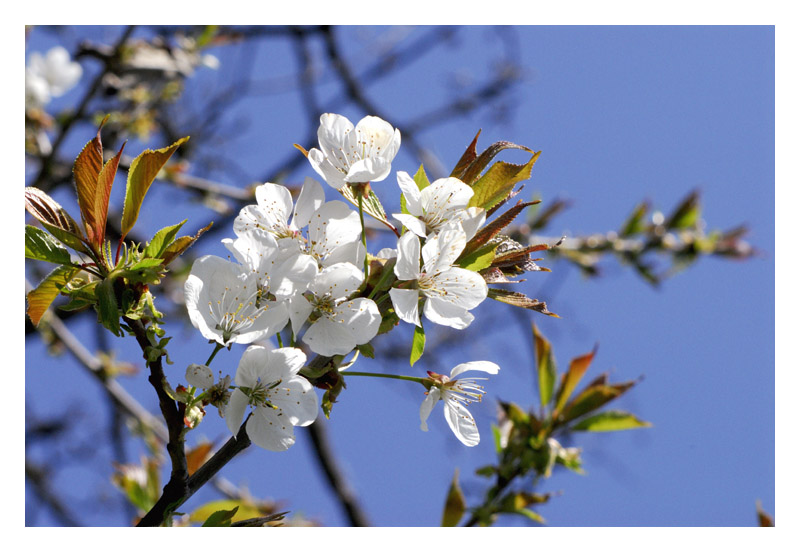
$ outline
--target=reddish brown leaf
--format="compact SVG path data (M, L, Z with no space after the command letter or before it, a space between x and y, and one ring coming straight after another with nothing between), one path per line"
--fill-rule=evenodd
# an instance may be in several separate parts
M100 135L102 123L96 136L86 144L76 159L73 166L73 173L81 216L84 224L89 242L93 244L97 244L95 233L97 226L95 211L96 196L98 184L98 177L103 167L103 149Z
M481 229L467 244L462 255L465 255L474 251L485 244L511 223L518 214L525 208L529 206L540 202L540 200L529 202L524 202L520 201L513 207L507 211L502 215Z
M569 368L562 378L557 394L556 405L553 412L553 418L557 417L588 368L596 352L596 348L594 351L576 358L571 361Z
M97 249L101 249L105 238L105 233L109 201L111 189L116 175L120 159L125 146L124 142L117 155L106 163L98 176L93 214L95 226L93 232L95 239L94 243Z
M26 210L34 217L41 222L44 227L63 243L80 252L88 252L82 242L83 232L75 221L57 202L44 192L34 187L25 187L25 202Z
M479 130L475 137L462 156L455 167L450 176L463 180L464 173L467 169L477 157L476 147L478 138L481 134L481 130Z
M549 311L545 302L539 301L528 297L522 293L501 289L490 288L488 291L488 297L498 301L506 303L511 305L536 311L549 316L559 318L558 315Z
M209 442L200 444L188 451L186 455L187 467L187 471L190 476L202 466L211 455L213 444Z

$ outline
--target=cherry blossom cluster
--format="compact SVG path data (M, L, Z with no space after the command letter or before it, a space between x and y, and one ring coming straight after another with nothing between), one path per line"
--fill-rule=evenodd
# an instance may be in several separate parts
M292 346L272 350L260 345L250 345L243 354L235 376L232 394L215 392L229 428L235 435L249 406L253 409L245 427L252 442L270 450L285 450L294 443L293 427L311 424L317 416L317 402L311 383L299 373L307 361L306 354L295 346L300 341L317 356L341 358L374 340L390 303L398 320L421 327L421 314L432 323L463 330L475 319L470 311L487 298L488 287L479 273L454 265L467 244L486 220L482 208L468 207L474 189L455 178L442 178L421 189L407 172L397 172L397 181L404 198L405 210L392 216L405 227L394 248L386 248L368 257L361 202L357 212L341 200L326 201L322 185L308 177L295 201L285 186L266 182L255 190L256 204L243 207L233 224L234 237L221 240L230 253L228 259L209 255L196 259L185 285L185 300L192 325L219 348L261 342L275 336L289 335ZM387 179L401 142L400 132L378 117L364 117L355 128L345 116L324 113L318 132L319 146L305 153L313 169L333 188L341 192L350 186L355 196L368 197L371 183ZM439 399L445 403L445 418L459 440L470 447L480 442L475 420L464 406L481 399L484 391L475 379L459 380L455 377L470 369L496 374L500 367L485 361L459 364L448 377L430 372L428 378L415 378L429 390L420 410L421 428L427 430L426 420ZM368 258L387 263L394 258L391 287L367 289ZM207 393L216 386L208 366L192 365L186 376L190 385Z

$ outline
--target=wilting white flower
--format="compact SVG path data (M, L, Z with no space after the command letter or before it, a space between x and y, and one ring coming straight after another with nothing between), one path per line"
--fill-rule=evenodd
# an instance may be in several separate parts
M454 379L467 370L478 370L497 375L500 367L494 363L486 361L475 361L460 364L453 368L449 376L428 372L432 383L431 387L420 408L421 430L428 431L427 420L436 403L440 400L444 401L444 413L446 421L458 439L466 446L476 446L480 440L479 433L473 417L465 407L473 402L480 402L485 391L476 381L488 378Z
M363 183L384 180L391 172L391 164L399 149L401 141L400 131L395 129L387 122L377 117L367 116L360 121L355 128L347 118L337 114L325 113L320 118L320 126L318 130L319 149L313 148L309 151L307 157L315 171L323 177L329 185L338 190L350 183Z
M375 337L380 326L381 316L377 306L371 299L363 298L348 299L362 284L364 277L363 272L350 263L337 263L322 270L309 285L306 294L294 296L289 302L291 322L294 332L298 333L307 319L311 322L302 339L315 353L326 356L349 353L358 345L367 343Z
M231 396L229 389L230 381L230 376L225 376L220 378L219 382L215 383L213 374L207 366L192 363L188 366L185 376L187 382L190 386L204 390L203 404L211 404L217 408L220 416L224 416L225 410Z
M417 281L414 288L392 288L389 292L396 314L404 321L421 326L419 311L420 296L424 299L423 313L431 322L459 329L467 328L474 318L468 311L482 302L488 296L488 288L482 276L472 271L453 266L466 244L466 236L460 224L445 226L440 233L429 237L422 249L423 266L420 270L420 240L414 233L407 232L398 241L398 255L394 270L400 281Z
M416 183L408 173L399 170L397 179L406 201L406 207L409 214L393 214L394 218L401 222L406 228L418 236L423 238L438 231L447 224L461 222L467 240L471 239L485 220L485 211L480 208L467 206L474 193L474 189L458 179L451 177L439 179L420 191Z
M235 343L251 343L255 340L272 336L284 327L288 320L288 312L284 303L269 300L269 287L260 274L245 267L218 257L208 255L195 260L184 288L186 304L191 322L205 338L216 341L225 346Z
M38 51L31 54L25 75L26 79L26 99L38 106L42 106L49 102L52 97L58 97L64 94L78 82L82 74L82 68L79 63L71 61L69 53L61 46L52 47L43 57Z
M310 382L297 374L306 362L306 355L298 348L283 348L270 350L253 344L243 353L235 377L236 388L232 393L225 416L227 427L236 436L248 405L254 407L246 425L247 434L253 443L263 448L274 451L284 451L295 443L293 426L308 426L315 420L318 412L316 395Z

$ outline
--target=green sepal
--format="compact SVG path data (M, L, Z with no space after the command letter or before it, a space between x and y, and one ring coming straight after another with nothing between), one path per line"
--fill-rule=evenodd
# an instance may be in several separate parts
M415 325L410 358L410 365L413 366L423 354L425 345L425 335L423 327Z
M464 495L458 483L458 468L456 468L447 495L443 512L441 524L442 527L455 527L459 522L465 513L467 505Z

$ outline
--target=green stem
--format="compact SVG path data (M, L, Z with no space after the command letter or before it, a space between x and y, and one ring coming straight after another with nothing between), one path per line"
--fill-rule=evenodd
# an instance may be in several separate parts
M359 376L368 377L385 378L402 380L415 382L424 385L423 381L429 378L425 378L406 376L397 375L391 374L384 374L363 372L347 371L343 371L342 374L346 376Z
M280 334L280 332L279 331L276 335L277 340L279 348L283 348L282 338Z
M363 211L363 189L357 189L358 197L358 202L359 212L362 234L362 243L364 250L365 257L364 260L364 274L365 280L369 277L366 237L365 225Z
M216 345L214 351L213 351L208 359L204 365L209 366L212 361L217 353L217 352L223 348L225 346L219 343L216 343Z

